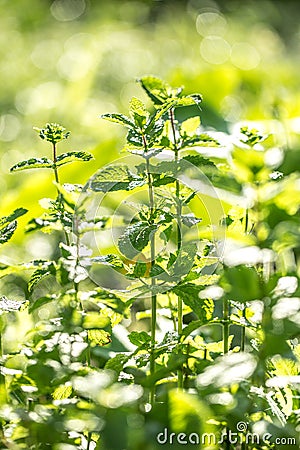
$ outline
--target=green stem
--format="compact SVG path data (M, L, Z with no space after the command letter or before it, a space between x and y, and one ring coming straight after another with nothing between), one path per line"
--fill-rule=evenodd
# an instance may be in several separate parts
M156 326L157 304L157 296L155 293L155 289L156 281L154 277L151 277L151 344L150 367L150 374L154 376L155 370L155 354L156 332ZM146 161L146 166L148 185L149 204L150 210L150 221L153 222L153 215L155 206L154 199L154 191L152 177L150 170L150 163L148 158ZM150 237L150 273L152 268L155 263L156 254L155 249L155 235L153 232ZM153 405L155 400L155 386L153 386L150 393L150 404ZM143 136L145 152L147 150L147 143L145 138Z
M0 357L1 365L3 362L3 332L5 327L3 315L1 316L0 317ZM5 379L5 374L2 374L1 372L0 377L0 386L3 386L3 389L2 396L3 394L7 402L6 377Z
M178 255L182 245L182 224L181 219L182 211L182 207L180 199L180 182L176 177L175 184L176 205L177 227L177 249ZM175 122L175 118L174 109L172 108L169 112L169 116L171 124L172 131L173 137L174 155L174 159L176 164L176 171L178 166L179 154L179 150L177 144ZM178 328L177 326L178 335L181 336L183 329L183 304L182 300L179 296L177 300L178 318ZM180 367L177 372L178 378L178 388L183 388L183 369L184 368Z
M53 157L54 167L53 167L55 182L58 184L60 184L58 172L58 169L56 165L57 159L57 152L56 143L53 143ZM65 231L64 230L65 240L67 245L69 246L70 244L70 240L67 232ZM60 204L61 206L62 204L62 196L57 186L57 190L58 200Z
M243 325L241 331L241 344L240 349L243 353L245 349L246 332L246 327L247 326ZM243 312L243 318L246 319L246 307L245 305Z
M223 302L223 351L224 355L228 353L229 349L229 301L228 299L224 299Z

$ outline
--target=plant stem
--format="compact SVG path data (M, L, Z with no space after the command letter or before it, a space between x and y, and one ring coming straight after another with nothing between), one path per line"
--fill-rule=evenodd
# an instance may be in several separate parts
M57 157L57 152L56 143L53 143L53 157L54 167L53 167L55 182L58 184L60 184L57 166L56 167ZM57 188L58 200L60 205L62 206L62 196L58 188L57 186ZM65 240L67 245L69 246L70 244L70 240L67 232L65 231L64 230Z
M223 351L224 355L228 353L229 349L229 301L228 299L224 299L223 302Z
M241 342L240 349L243 353L245 349L246 330L246 326L244 325L243 325L241 331ZM243 310L243 318L246 319L246 305Z
M177 227L177 250L178 255L182 246L182 234L181 230L182 226L181 218L182 212L182 207L180 199L180 182L176 177L175 184L176 205ZM169 116L172 130L173 138L174 154L174 158L176 166L176 172L177 172L179 156L179 152L177 144L175 122L175 118L174 109L172 108L169 112ZM182 333L183 327L183 304L182 300L179 296L177 300L178 318L178 325L177 329L179 337ZM178 388L183 388L183 369L184 368L180 367L177 372L178 378Z
M156 325L157 303L157 296L155 293L155 289L156 281L154 277L151 277L151 344L150 367L150 373L152 376L155 372L155 354L156 332ZM149 159L146 159L146 166L148 185L148 190L150 213L150 222L154 221L153 220L153 215L155 206L154 199L154 193L152 177L150 170L150 164ZM155 234L151 232L150 241L150 274L152 268L155 263L155 257L156 259L155 250ZM150 404L153 405L155 398L155 386L152 386L150 394ZM147 151L147 143L145 138L143 137L145 151Z

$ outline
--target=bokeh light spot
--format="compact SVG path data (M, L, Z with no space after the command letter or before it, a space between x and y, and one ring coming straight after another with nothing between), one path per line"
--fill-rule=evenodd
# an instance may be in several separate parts
M201 36L218 35L222 36L225 34L227 27L227 22L225 17L219 13L215 12L205 12L197 16L196 23L196 27L197 31Z
M234 65L239 68L243 70L250 70L254 69L259 65L260 61L260 56L256 48L249 44L250 43L246 43L240 42L242 43L237 43L232 46L231 55L231 60Z
M231 48L228 42L220 36L211 35L204 38L200 45L200 53L204 60L211 64L223 64L229 59L230 55Z
M50 8L51 13L56 20L61 21L70 21L76 19L81 16L84 12L86 8L86 2L83 0L55 0Z

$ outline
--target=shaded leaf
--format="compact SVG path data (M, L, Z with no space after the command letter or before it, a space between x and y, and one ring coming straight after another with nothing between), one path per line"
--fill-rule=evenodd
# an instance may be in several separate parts
M157 225L155 224L150 225L146 222L138 222L128 226L120 237L118 241L119 250L120 250L122 254L131 259L135 257L139 253L146 247L149 241L151 234L157 230Z

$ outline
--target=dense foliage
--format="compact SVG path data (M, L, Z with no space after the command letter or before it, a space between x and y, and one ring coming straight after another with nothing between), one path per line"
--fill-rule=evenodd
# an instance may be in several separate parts
M137 81L152 103L150 109L136 97L131 98L128 116L120 113L103 113L102 119L125 126L127 133L124 156L100 169L82 185L73 179L61 184L62 165L79 161L88 164L93 155L83 151L60 152L61 143L69 138L69 133L60 124L50 123L36 130L51 152L50 156L31 157L13 165L12 173L29 169L51 171L56 191L55 198L42 198L43 215L30 219L23 233L42 235L56 244L52 259L42 259L37 251L35 259L17 264L1 263L1 277L18 277L23 284L27 276L26 302L19 302L9 295L1 297L1 333L20 314L31 318L32 326L20 345L5 348L2 356L1 377L1 448L70 450L75 449L129 450L166 448L243 449L299 448L299 372L300 362L299 325L300 303L299 280L299 183L295 174L285 170L285 151L277 145L276 137L245 126L235 135L225 135L204 129L200 122L202 98L199 94L185 95L182 87L174 87L154 76L144 76ZM15 232L18 219L28 211L20 207L0 221L0 243L5 244Z

